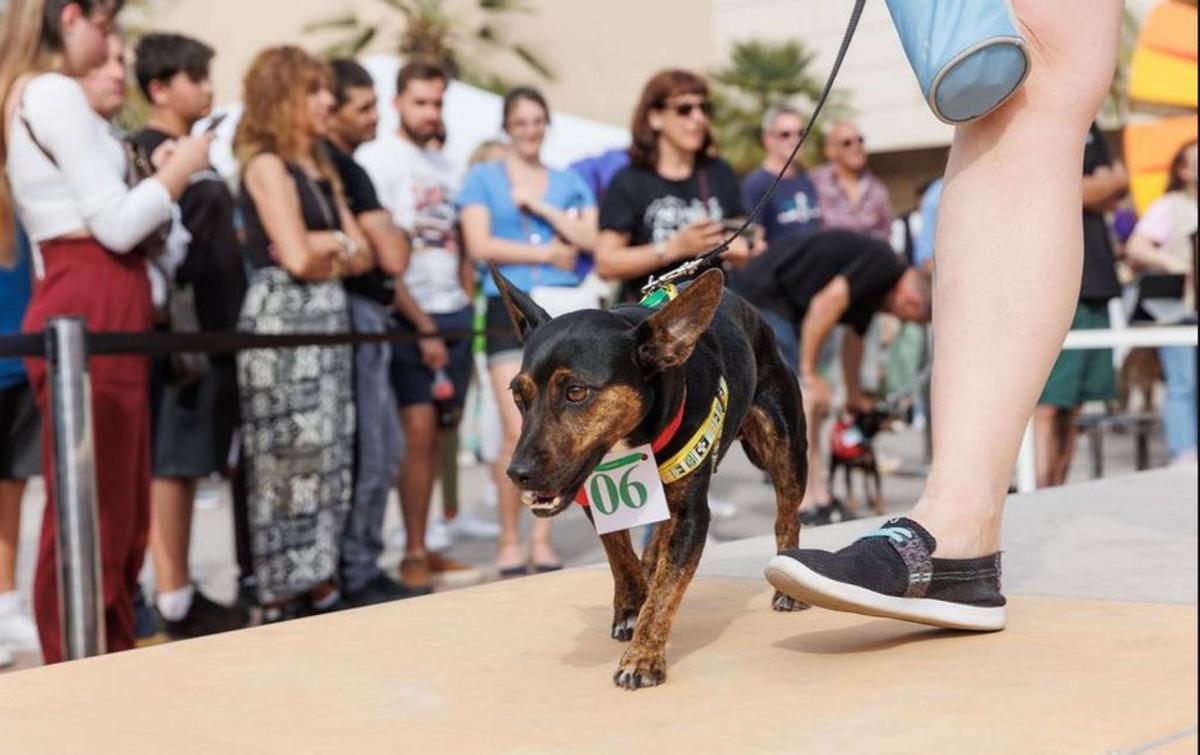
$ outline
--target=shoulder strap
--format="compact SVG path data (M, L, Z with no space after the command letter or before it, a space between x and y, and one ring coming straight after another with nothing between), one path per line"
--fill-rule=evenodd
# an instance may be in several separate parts
M25 114L24 95L24 91L22 91L20 100L17 109L17 116L33 143L46 158L57 168L58 164L54 157L50 152L40 141L36 136Z

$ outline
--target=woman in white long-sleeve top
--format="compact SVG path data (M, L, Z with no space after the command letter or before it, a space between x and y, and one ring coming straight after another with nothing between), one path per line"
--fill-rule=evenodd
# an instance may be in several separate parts
M131 189L125 182L125 151L104 120L93 111L75 78L105 61L106 41L121 0L11 0L0 42L0 154L7 178L0 180L0 264L8 264L13 209L34 241L34 291L22 326L25 332L40 332L49 318L65 315L82 317L90 331L142 331L152 327L152 308L144 261L135 247L171 217L171 205L186 186L189 175L207 166L208 138L181 139L162 155L159 172ZM103 356L90 359L93 438L97 478L107 650L116 651L134 646L134 617L130 592L144 557L148 519L149 439L146 358L134 356ZM53 449L47 432L43 439L43 459L48 499L41 536L33 602L44 658L49 664L63 659L55 564L57 560ZM25 363L40 411L48 418L48 390L45 360L38 358Z

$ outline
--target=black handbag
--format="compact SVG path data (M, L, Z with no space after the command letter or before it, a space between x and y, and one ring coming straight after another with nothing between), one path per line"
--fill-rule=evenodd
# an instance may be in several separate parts
M155 262L155 266L163 276L167 287L166 303L160 314L170 333L194 333L202 331L196 309L194 287L189 284L180 284L164 267ZM182 387L197 384L210 373L212 368L209 356L202 352L180 352L174 351L169 354L170 374L170 383Z
M1144 306L1145 302L1152 299L1174 299L1178 300L1184 298L1185 282L1185 276L1181 274L1155 274L1144 274L1137 280L1137 298L1129 321L1134 322L1152 322L1157 320Z

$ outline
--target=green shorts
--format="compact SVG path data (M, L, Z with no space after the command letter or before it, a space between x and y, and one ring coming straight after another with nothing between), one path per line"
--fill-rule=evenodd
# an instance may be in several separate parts
M1115 374L1111 349L1086 349L1082 350L1064 350L1059 356L1048 378L1038 404L1066 408L1074 407L1090 401L1107 401L1115 398ZM1106 302L1079 302L1070 329L1075 330L1108 328L1110 324Z

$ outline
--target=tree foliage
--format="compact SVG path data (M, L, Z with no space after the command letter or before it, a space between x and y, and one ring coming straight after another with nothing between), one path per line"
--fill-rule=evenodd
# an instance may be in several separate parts
M714 127L722 155L740 172L746 172L758 166L764 156L761 141L761 120L769 108L786 105L794 107L807 115L815 104L825 80L825 73L814 71L815 54L802 41L769 42L757 40L748 40L733 44L726 64L711 72L715 106ZM825 106L821 117L825 122L850 115L848 99L835 88ZM808 138L802 157L809 165L819 159L822 139L819 131L814 131Z
M353 13L344 13L315 21L303 27L306 33L334 32L339 38L321 51L325 57L352 56L359 54L382 34L394 34L393 48L403 59L420 58L437 62L455 77L493 91L503 91L511 84L486 63L496 53L512 55L534 74L546 80L554 80L554 73L550 66L533 48L509 36L504 21L513 14L532 12L524 0L476 0L476 12L468 19L456 17L447 9L445 0L377 0L393 12L393 18L400 23L397 31L390 20L369 23Z

